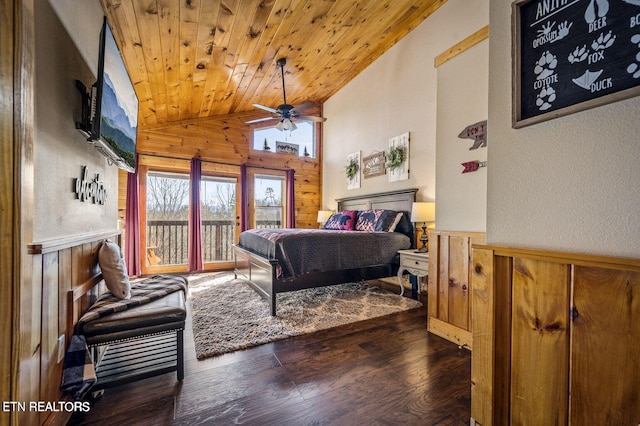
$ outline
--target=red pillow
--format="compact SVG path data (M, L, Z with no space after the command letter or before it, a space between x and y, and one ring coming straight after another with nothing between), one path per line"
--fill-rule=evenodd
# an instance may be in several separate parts
M344 210L341 217L339 227L340 230L354 230L355 228L356 219L357 211L355 210Z

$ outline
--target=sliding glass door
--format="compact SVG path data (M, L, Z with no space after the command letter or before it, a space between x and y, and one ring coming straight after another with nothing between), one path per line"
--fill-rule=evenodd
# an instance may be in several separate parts
M147 266L164 265L187 265L188 261L189 189L189 175L181 173L148 171L146 182L146 232Z
M285 227L285 177L272 174L255 174L254 183L254 201L253 205L254 209L254 228L281 228Z
M211 176L203 176L200 183L201 213L201 230L203 254L205 264L215 262L233 262L232 244L236 241L237 215L236 209L237 179Z
M190 206L189 190L191 185L189 173L182 172L147 170L145 182L146 214L145 242L146 246L143 252L147 256L142 261L145 273L160 272L178 272L187 270L189 261L189 231L196 228L189 226L189 212L191 208L199 208L201 215L200 232L202 244L202 254L205 270L228 268L233 260L232 246L236 241L238 229L238 210L237 206L238 182L237 177L216 175L203 175L199 183L200 189L200 206Z

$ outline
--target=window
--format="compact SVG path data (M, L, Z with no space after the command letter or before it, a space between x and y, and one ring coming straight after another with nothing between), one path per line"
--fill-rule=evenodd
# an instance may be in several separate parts
M269 148L269 152L276 152L276 141L284 142L298 145L298 156L315 158L315 126L313 122L303 121L296 121L297 130L293 131L280 131L274 127L260 128L254 130L253 139L253 149L263 151L266 144Z
M285 178L280 176L255 174L254 183L254 198L255 228L282 228L284 221L284 200L283 196L285 193Z

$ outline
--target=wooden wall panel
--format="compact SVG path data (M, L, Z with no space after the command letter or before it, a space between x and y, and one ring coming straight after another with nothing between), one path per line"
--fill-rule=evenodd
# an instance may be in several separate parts
M575 311L572 332L572 348L571 367L574 380L571 386L572 403L571 408L572 424L602 424L635 425L640 423L640 394L639 390L640 378L640 344L640 272L622 272L605 269L575 266L574 300L573 304Z
M0 91L2 95L0 99L0 212L0 260L0 328L0 378L0 401L10 401L16 399L12 395L15 377L13 363L16 355L13 336L14 325L15 301L19 297L14 254L20 237L14 215L18 213L14 203L15 195L14 190L19 186L15 173L16 147L14 129L14 68L15 53L14 48L14 2L5 1L0 4ZM10 414L3 412L0 416L0 425L4 426L9 424Z
M469 262L471 255L469 251L469 241L468 237L454 236L449 237L449 260L448 281L449 293L448 302L449 322L453 325L466 330L470 330L469 321L469 302L470 296L469 281Z
M98 274L97 250L104 239L109 238L120 244L120 231L115 230L101 233L88 234L72 238L33 243L28 246L33 267L31 272L33 288L30 289L31 299L24 301L21 311L29 314L21 316L21 329L30 330L30 334L22 336L22 343L30 348L29 357L23 356L20 371L20 381L25 389L32 389L36 394L16 401L62 401L71 397L61 393L59 389L61 383L63 362L58 362L58 337L65 333L65 350L69 343L73 329L69 318L78 319L71 314L86 309L92 299L105 289L103 284L89 296L80 300L76 306L70 306L68 302L68 294L70 290L80 287ZM71 413L31 411L20 415L20 424L64 424Z
M2 349L1 365L3 397L7 387L11 388L8 401L30 401L38 398L40 363L39 344L40 340L41 292L35 283L38 277L32 277L34 260L27 252L27 245L33 238L34 203L33 154L35 127L35 37L34 0L20 0L11 2L3 2L0 8L0 79L2 91L0 98L1 131L0 152L2 175L0 179L0 234L3 242L0 257L3 304L0 316L3 336L9 334L10 344ZM11 424L34 424L38 418L38 413L28 412L13 412L0 417L0 423L5 423L9 416Z
M471 410L476 421L483 425L490 425L493 417L494 388L493 384L495 357L495 340L494 336L495 318L493 307L494 301L494 281L493 252L486 250L473 249L474 274L472 280L472 291L473 295L472 316L474 323L472 334L473 341L471 381Z
M428 331L471 349L472 345L471 303L471 244L475 243L484 242L485 234L475 232L429 231L429 255L428 296Z
M637 353L640 348L640 299L636 296L640 290L640 259L621 258L494 246L477 245L473 249L473 321L474 345L483 349L472 354L472 420L485 426L508 424L554 424L558 425L599 424L640 424L640 394L638 390L640 363Z
M40 401L55 401L60 400L59 384L61 383L62 363L58 364L57 359L57 340L59 335L58 324L60 313L58 300L59 286L59 251L42 254L42 318L40 360ZM42 423L50 413L43 411L40 415L40 423Z
M515 257L512 287L512 333L511 392L511 424L566 424L568 416L568 391L569 319L570 271L567 265ZM544 364L544 371L531 367Z

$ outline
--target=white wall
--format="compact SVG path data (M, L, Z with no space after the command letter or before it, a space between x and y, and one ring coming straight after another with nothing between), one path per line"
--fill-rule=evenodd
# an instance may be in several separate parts
M408 188L419 188L418 200L431 201L435 199L437 75L433 60L436 56L488 24L488 0L450 0L431 16L377 60L324 104L323 115L328 119L324 126L323 143L323 208L336 209L335 199L353 195L366 194ZM363 156L387 149L389 138L407 132L411 133L410 151L411 155L409 180L389 183L387 176L362 179L361 189L347 190L344 170L348 154L361 149Z
M640 96L516 130L511 128L511 0L491 0L490 23L489 121L487 242L494 244L640 258L640 253L640 105Z
M36 40L35 83L36 127L34 149L34 240L37 241L91 232L117 229L117 169L107 164L106 159L97 152L75 128L75 120L79 118L80 96L74 84L77 78L89 86L95 81L96 70L87 65L72 39L62 25L48 2L36 2L35 18ZM88 166L90 180L98 173L107 190L107 203L102 205L79 201L73 191L74 179L81 177L82 166ZM83 40L83 45L98 46L98 37L102 20L102 12L89 2L76 1L72 4L67 2L69 8L75 8L74 17L80 9L89 14L99 14L98 19L86 14L86 19L99 23L95 36Z
M436 228L440 230L486 232L487 168L479 168L476 172L463 173L462 163L472 161L487 161L487 146L470 150L476 141L457 137L469 125L487 120L489 43L485 40L440 65L437 70L438 92L437 103L436 190Z

